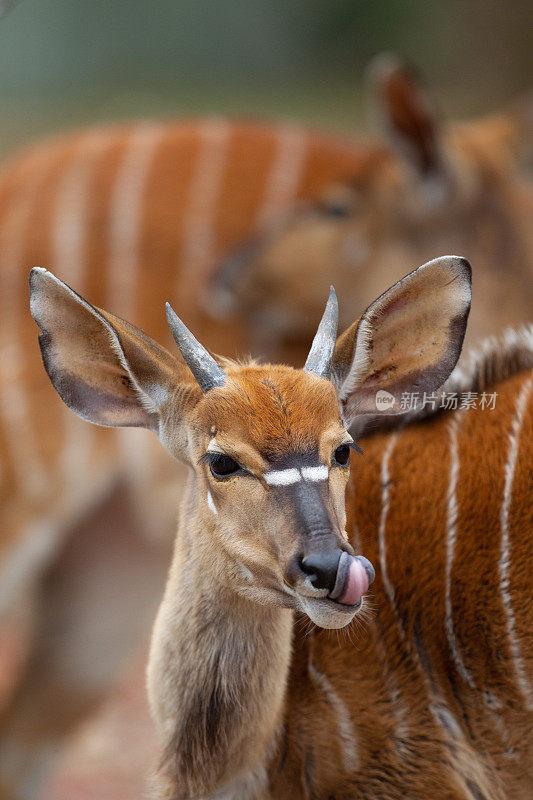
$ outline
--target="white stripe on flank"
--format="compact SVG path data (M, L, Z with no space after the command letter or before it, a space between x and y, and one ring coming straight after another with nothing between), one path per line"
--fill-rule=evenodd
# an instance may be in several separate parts
M306 481L318 482L328 480L329 475L329 471L327 465L319 465L321 466L309 467L305 467L301 468L301 473L303 477Z
M20 340L21 289L27 294L27 282L21 283L21 270L24 266L24 247L36 196L57 162L49 153L39 150L23 162L18 180L18 189L13 196L3 218L0 230L0 262L2 282L1 301L1 320L9 334L3 337L0 356L2 364L0 392L0 413L4 420L3 428L10 454L9 459L17 478L18 490L22 495L38 495L47 484L48 475L41 461L39 450L36 446L36 432L32 425L28 393L22 370L26 356Z
M382 498L381 511L378 534L379 550L379 558L383 584L388 598L395 616L402 640L405 640L405 632L396 607L395 594L394 589L388 577L387 564L386 535L386 527L388 514L390 506L390 485L391 483L389 465L391 457L399 437L400 431L395 431L390 437L389 441L383 455L381 467L381 486Z
M499 567L500 585L500 592L506 618L509 647L513 662L519 689L525 701L528 710L533 710L533 688L528 678L522 655L522 651L516 632L515 619L510 590L510 577L511 551L509 514L512 500L512 493L514 477L519 447L519 439L529 398L533 385L533 378L529 378L523 385L517 398L516 409L509 434L509 448L507 461L505 467L505 478L503 499L500 516L501 526L501 537Z
M257 214L256 225L260 227L270 222L279 212L293 201L296 195L304 168L307 151L308 140L306 130L289 122L280 126L277 131L277 150L268 176L264 200Z
M359 768L359 747L349 710L345 703L335 690L326 675L317 670L310 656L308 664L309 674L315 684L323 693L332 710L337 727L344 765L349 775Z
M272 485L290 485L301 481L302 479L299 469L294 468L290 468L283 470L273 470L263 474L263 476L267 484Z
M96 164L105 151L115 139L111 130L99 129L91 132L81 138L71 160L68 164L59 184L55 204L51 230L52 250L51 259L54 271L76 291L83 295L87 267L88 207L91 196L91 182ZM61 453L62 475L67 485L79 481L81 476L88 480L87 468L94 429L72 413L67 411L63 416L65 432Z
M23 250L25 246L30 214L37 194L57 161L50 154L39 149L25 158L15 176L15 184L18 188L13 192L8 206L1 221L0 236L0 271L3 289L0 293L0 318L4 327L10 318L20 318L20 272L23 261ZM1 176L5 180L9 180L9 176Z
M455 737L459 736L464 739L462 731L454 716L441 695L433 686L429 676L422 662L417 649L407 638L403 624L396 605L394 590L388 578L386 559L386 527L388 514L390 507L390 487L391 483L390 470L390 460L399 438L401 430L397 430L391 436L382 459L381 475L382 505L378 536L379 546L379 557L383 583L394 614L401 639L418 672L422 679L429 697L432 701L429 705L429 709L435 722L442 731L445 739L449 739L451 734ZM445 724L444 717L454 723L452 731L449 723Z
M445 625L448 642L455 664L460 675L470 688L474 689L475 685L470 673L466 668L458 648L454 632L453 615L453 607L451 593L451 577L453 566L457 533L458 508L457 491L459 472L458 434L464 413L457 412L452 418L448 426L448 431L450 446L450 469L449 484L447 496L446 545L445 586Z
M388 578L386 562L386 526L388 514L390 507L390 487L391 483L390 468L390 459L398 440L401 429L392 434L387 447L383 455L381 472L382 506L379 530L379 542L380 564L385 590L392 607L401 639L416 669L422 680L429 699L428 708L436 724L443 734L445 741L465 741L465 737L459 722L437 688L437 681L438 675L433 674L433 680L428 673L431 666L422 662L420 654L415 643L408 639L396 605L394 590ZM398 714L396 725L401 738L406 734L406 719L402 714Z
M135 322L137 292L141 270L150 266L141 264L139 244L142 226L143 201L149 173L154 158L165 131L165 124L146 120L132 128L122 156L110 202L109 235L109 271L106 307L113 313L131 322ZM148 484L154 471L154 449L150 445L150 438L140 431L134 436L131 430L124 435L116 432L120 452L130 479L138 490Z
M165 124L148 121L134 127L129 136L129 142L126 147L111 197L109 227L109 278L107 307L114 314L134 323L136 314L135 301L141 266L139 248L144 192L150 167L165 130Z
M183 222L183 245L179 257L180 261L176 286L174 290L177 298L183 294L183 274L195 275L205 272L216 255L216 244L214 232L214 221L219 194L222 187L223 178L227 157L231 126L227 120L215 118L206 121L197 128L201 143L190 187L190 194Z
M73 157L64 174L58 187L51 233L52 245L52 270L78 292L83 293L83 280L86 263L85 246L88 232L87 217L87 208L91 193L91 179L93 175L95 164L112 140L112 135L109 130L100 129L91 132L81 138Z

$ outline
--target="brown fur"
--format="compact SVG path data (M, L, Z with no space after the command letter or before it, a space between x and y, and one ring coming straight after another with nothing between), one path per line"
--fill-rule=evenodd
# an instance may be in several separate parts
M484 388L498 391L496 411L469 410L462 419L459 437L460 479L457 498L459 511L456 554L452 576L455 634L474 686L469 686L458 672L446 639L444 591L447 495L450 465L448 429L460 412L441 413L433 419L414 424L402 431L390 463L391 499L387 528L387 576L395 591L394 608L383 584L378 528L382 510L382 459L392 434L376 434L359 442L366 456L354 459L348 497L350 543L370 557L379 571L369 602L377 617L367 619L367 629L338 637L315 628L306 637L304 623L295 624L292 657L286 678L279 673L279 682L287 687L277 723L266 762L268 789L257 788L257 797L286 798L331 797L362 800L396 800L432 796L441 800L501 800L528 796L533 786L531 720L516 682L502 607L498 574L501 504L507 441L501 434L510 430L519 391L532 372L516 372ZM530 676L533 656L528 634L531 624L528 578L531 555L529 537L522 534L533 530L531 517L530 444L533 439L533 407L531 397L521 437L515 483L511 529L513 558L511 590L519 640ZM263 689L257 697L249 673L244 676L246 688L235 682L240 673L235 667L223 672L232 682L227 691L245 691L249 703L259 705L257 721L244 725L234 706L236 729L242 734L233 745L254 763L261 757L250 729L263 731L263 713L278 706ZM258 606L251 615L261 630L254 641L263 679L280 666L280 653L286 653L287 633L282 623ZM161 763L155 797L170 798L194 797L196 791L210 792L209 783L189 785L178 760L180 739L173 734ZM323 675L349 713L357 745L357 766L347 764L338 723L339 710L315 675ZM150 674L151 691L173 706L176 695L175 664L158 662L154 652ZM250 636L236 617L211 619L209 608L218 609L221 597L206 586L201 607L201 630L217 631L224 642L226 625L235 625L244 637ZM172 642L179 628L179 652L187 651L187 635L178 624L189 614L182 608L178 620L161 619L155 630L155 644L163 623ZM200 773L222 775L213 742L209 742L209 770L205 763ZM210 679L202 670L198 678L198 697L208 702ZM256 769L249 779L252 787L263 787L263 769ZM178 574L172 571L166 601L176 592ZM245 643L231 638L231 656L236 657ZM184 528L178 537L178 553L189 538ZM206 640L206 663L211 663L213 642ZM483 438L483 459L471 444ZM248 615L245 606L234 613L244 622ZM223 726L224 714L216 704L213 711ZM255 788L243 789L242 797L255 797ZM224 613L232 614L233 601L229 598ZM269 637L280 624L276 645ZM190 679L188 674L187 692L195 691ZM240 797L238 787L226 795ZM192 743L196 734L187 727Z
M88 363L92 346L98 366L91 374L112 394L123 391L125 376L138 393L138 413L158 415L160 440L192 468L167 586L154 629L148 679L150 701L163 746L153 796L167 800L191 800L196 797L391 800L432 796L439 800L501 800L529 795L532 785L530 726L530 605L528 601L531 517L532 372L514 372L523 358L501 356L497 409L443 413L391 433L377 434L361 442L366 456L353 458L350 476L332 463L323 496L335 511L341 534L345 528L343 493L347 484L347 531L354 548L370 555L378 571L372 597L377 613L358 645L313 626L306 637L294 623L300 611L324 602L314 593L301 605L303 586L288 569L294 549L302 543L291 502L278 503L263 481L265 472L282 457L313 448L329 453L344 436L334 384L288 367L226 364L227 383L201 396L181 363L135 331L109 315L110 339L84 334L101 316L47 273L38 272L32 280L32 310L44 334L45 362L55 388L61 389L64 372L76 379L77 343L60 333L65 322L87 351L81 363ZM449 370L459 355L462 335L457 325L436 325L445 307L450 322L469 313L468 263L452 258L425 265L381 297L381 315L371 306L358 322L351 366L341 338L335 363L340 395L364 391L373 352L389 350L391 362L379 386L392 388L405 363L426 390L440 373L441 352L454 351ZM214 440L243 463L246 472L221 480L209 474L203 455ZM420 334L420 370L413 369L415 349L407 336L405 353L397 342L397 324L407 312ZM322 628L347 625L330 606L320 619ZM86 394L84 415L101 414L102 404ZM428 364L423 343L430 338L435 356ZM512 448L517 455L512 483L508 483ZM506 492L511 500L504 515L502 502ZM213 493L215 513L206 497ZM75 404L79 394L64 397Z

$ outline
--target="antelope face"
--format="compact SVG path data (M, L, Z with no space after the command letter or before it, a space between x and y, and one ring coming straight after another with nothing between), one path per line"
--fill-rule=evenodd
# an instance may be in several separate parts
M174 357L138 329L104 311L94 308L46 270L33 269L30 278L31 310L42 331L40 341L44 364L52 383L68 406L87 420L102 425L144 427L154 431L171 454L193 468L195 477L183 514L190 559L200 547L212 572L206 576L254 601L287 606L304 611L316 624L328 628L340 628L352 619L373 577L373 568L363 557L354 555L345 530L344 492L348 478L349 453L354 444L348 432L351 424L364 415L401 413L403 392L434 392L454 368L461 349L470 303L470 267L466 260L448 255L420 267L382 295L336 340L338 311L335 293L332 289L303 371L281 366L216 362L168 306L166 317L182 358ZM386 392L386 406L377 401Z
M212 280L208 310L216 315L218 311L237 309L245 313L255 331L268 331L267 344L272 341L272 331L281 340L293 337L309 340L313 334L313 321L320 312L327 287L333 283L339 295L347 300L345 314L349 315L349 309L371 301L385 287L396 281L403 273L402 264L424 262L427 258L418 259L418 249L407 232L414 229L412 224L406 225L404 210L405 206L398 188L387 176L388 185L376 194L372 185L363 186L337 185L328 187L315 202L299 206L293 210L220 265ZM352 320L343 318L341 310L341 325L347 326ZM421 239L419 230L415 239ZM415 252L417 258L410 260Z
M231 567L232 584L238 592L261 602L273 602L304 611L316 624L330 628L346 625L361 606L363 596L373 578L373 569L366 559L355 556L345 530L345 489L349 474L350 452L354 445L341 420L337 394L331 382L314 374L283 367L246 366L235 369L228 368L226 385L208 392L198 405L194 417L194 460L197 472L203 523L212 534L217 551L225 554Z
M412 178L397 159L388 158L375 166L374 172L364 184L348 183L327 187L316 201L296 208L220 265L212 280L209 311L223 317L223 309L244 311L256 333L257 344L268 354L274 333L280 341L309 340L313 333L313 323L320 311L328 287L332 282L343 301L340 318L341 329L351 324L350 309L368 305L383 289L401 278L409 264L426 262L435 252L479 252L484 271L499 273L509 241L509 225L501 202L490 202L491 187L472 175L472 186L457 195L458 187L449 185L447 176L425 180ZM485 247L488 234L492 249ZM466 183L464 168L460 178ZM261 336L263 331L269 331L268 337Z
M329 284L333 283L343 300L340 319L341 329L351 324L351 308L368 305L383 289L398 280L412 263L424 263L437 252L466 252L483 267L479 279L487 316L502 315L502 323L507 321L501 306L502 263L506 265L510 278L523 259L522 238L513 204L507 201L509 187L518 185L506 163L501 121L489 120L461 128L455 133L443 133L437 116L421 85L403 66L390 64L381 65L375 83L380 109L391 144L388 151L376 147L361 175L347 176L346 181L323 189L314 201L292 209L223 262L213 277L209 310L222 316L224 309L245 311L262 351L271 356L279 343L308 340ZM527 279L525 273L518 284L516 304Z

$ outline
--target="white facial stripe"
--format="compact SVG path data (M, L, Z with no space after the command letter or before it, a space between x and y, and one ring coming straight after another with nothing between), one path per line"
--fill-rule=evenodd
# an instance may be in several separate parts
M301 470L302 475L305 480L315 482L327 480L329 475L329 471L327 465L319 465L321 466L303 467Z
M298 469L294 468L288 468L290 469L278 470L272 470L264 474L265 481L270 485L292 485L302 480L301 475Z
M208 506L212 512L217 516L218 512L211 494L209 490L208 489L207 496L207 500Z
M285 486L294 484L303 480L307 481L316 482L327 480L329 475L328 467L324 465L319 466L298 468L290 468L282 470L272 470L264 474L265 481L270 485Z

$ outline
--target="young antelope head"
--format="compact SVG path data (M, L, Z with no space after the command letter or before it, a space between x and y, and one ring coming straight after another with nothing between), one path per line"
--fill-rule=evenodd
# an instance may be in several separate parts
M224 587L259 603L280 605L305 612L316 625L338 629L352 621L375 574L369 562L354 552L347 536L344 494L350 471L350 454L358 449L348 430L360 415L400 413L403 392L433 392L443 383L455 365L461 349L470 303L470 266L464 259L451 256L434 260L416 270L383 294L337 341L337 301L333 288L304 369L214 360L168 306L168 323L182 358L172 356L140 330L89 304L47 270L36 268L30 274L31 311L42 332L39 337L44 366L56 390L69 407L90 422L110 426L140 426L153 430L171 454L191 467L193 475L178 534L189 538L191 558L202 565L201 579L216 581Z

